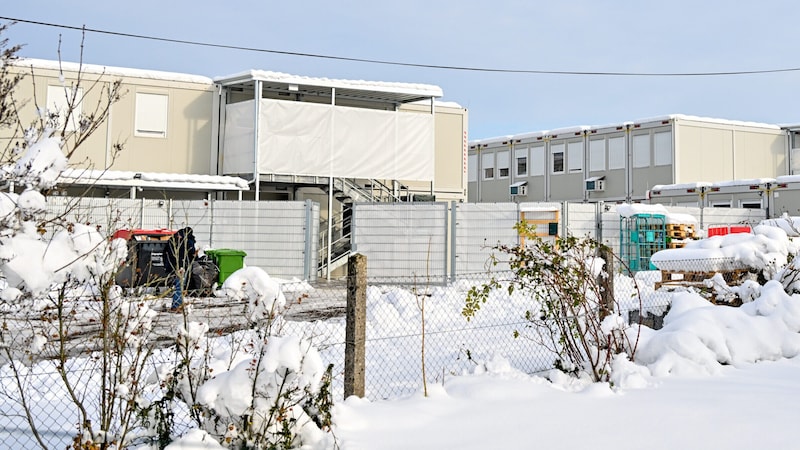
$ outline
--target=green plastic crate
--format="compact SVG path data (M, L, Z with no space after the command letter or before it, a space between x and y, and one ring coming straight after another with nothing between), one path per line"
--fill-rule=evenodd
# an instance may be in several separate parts
M244 267L244 258L247 253L241 250L229 249L214 249L212 250L206 250L205 254L215 261L219 269L219 277L218 281L220 285L232 274L236 271Z

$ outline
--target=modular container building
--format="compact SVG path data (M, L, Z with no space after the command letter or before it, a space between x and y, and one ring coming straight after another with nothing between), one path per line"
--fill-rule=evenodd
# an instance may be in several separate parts
M672 115L603 126L582 126L471 141L468 155L468 201L477 202L518 201L602 201L625 202L645 200L648 189L655 185L707 182L766 177L773 178L789 174L789 142L786 131L777 125L677 115Z
M746 179L713 183L705 182L664 185L655 185L647 194L647 203L677 206L690 206L704 208L712 207L719 208L737 208L760 209L764 210L767 218L777 217L786 214L793 216L800 215L800 175L787 175L774 178Z

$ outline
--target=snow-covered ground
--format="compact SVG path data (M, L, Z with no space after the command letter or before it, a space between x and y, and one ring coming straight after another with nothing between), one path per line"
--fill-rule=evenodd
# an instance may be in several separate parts
M779 280L782 274L779 270L764 286L750 286L741 308L713 304L693 291L676 291L671 294L671 307L660 330L643 328L634 363L619 357L613 365L610 384L574 379L555 371L531 376L513 368L501 354L480 362L472 371L429 386L428 398L420 392L408 398L385 401L371 401L352 397L335 406L336 433L342 449L511 449L534 448L563 449L674 449L678 448L773 449L800 448L795 428L800 374L800 296L787 294ZM796 246L783 234L765 229L755 235L725 238L730 256L765 263L769 254L783 256L796 253ZM645 274L640 280L654 281ZM685 253L692 260L692 249ZM732 241L742 242L739 249Z
M672 448L798 448L795 426L800 376L800 296L786 293L800 291L800 263L790 260L798 248L778 226L757 232L752 238L736 237L705 241L669 261L694 260L699 250L712 250L761 271L770 280L761 286L752 282L737 292L744 304L739 307L714 305L693 291L653 292L654 275L645 273L637 278L648 285L639 290L646 310L660 312L671 304L662 329L628 328L624 331L637 340L633 362L619 354L612 363L609 382L595 383L553 371L520 370L521 363L533 353L528 338L513 339L512 331L524 331L524 311L536 308L522 292L495 292L468 327L461 313L466 289L481 282L469 279L416 292L401 288L373 286L368 292L367 335L367 376L372 400L353 398L338 401L333 408L333 434L323 434L310 420L298 420L308 450L334 448L333 436L342 450L379 449L593 448L597 449ZM188 350L212 346L206 356L215 376L198 387L196 400L201 407L215 409L217 418L263 420L246 408L255 403L249 382L254 354L235 350L255 348L266 358L257 366L259 386L269 393L290 372L300 387L318 387L326 362L341 364L341 354L335 350L344 340L344 319L338 317L304 322L274 319L286 336L257 339L258 329L205 340L209 324L192 321L174 326ZM23 291L43 300L53 286L92 281L92 276L111 272L124 257L121 245L103 246L105 239L90 227L75 226L44 242L28 216L43 210L44 196L33 189L0 204L6 221L0 226L19 231L6 238L0 266L8 284L0 292L10 314L41 310L48 301L34 301L19 309ZM27 407L54 448L68 447L79 425L77 414L51 362L32 358L29 366L18 366L30 402ZM227 297L247 304L248 318L257 321L272 317L272 310L286 303L286 291L256 267L235 272L222 287ZM12 396L16 385L7 365L0 367L0 448L36 448L26 427L24 411ZM44 141L28 150L35 162L18 165L18 177L46 189L63 166L56 143ZM178 412L175 440L166 449L217 449L222 447ZM72 357L65 366L88 400L99 393L94 357ZM127 317L126 326L136 325L138 334L160 313L141 302L114 295L108 301L141 315ZM623 310L638 307L640 300L631 296L631 282L620 276L614 290ZM160 375L148 377L155 391L172 370L157 350L147 365ZM25 343L6 347L36 355L47 348L50 334L36 333ZM427 378L428 397L421 396L421 349L422 301L426 336L425 358L431 365ZM124 401L132 388L123 380L111 392ZM230 430L225 422L203 423L219 430ZM381 391L381 380L401 390ZM652 297L670 296L665 303L653 304ZM131 333L125 338L139 343L140 335Z

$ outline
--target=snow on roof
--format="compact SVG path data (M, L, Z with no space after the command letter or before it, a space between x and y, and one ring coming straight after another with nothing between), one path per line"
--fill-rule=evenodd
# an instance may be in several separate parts
M662 204L646 204L632 203L630 204L621 204L616 206L616 212L622 217L630 217L637 214L657 214L665 216L665 223L670 224L698 224L699 222L695 217L690 214L676 213L670 213Z
M166 189L211 190L248 190L249 186L247 181L238 177L209 175L161 173L124 171L110 171L83 169L67 169L61 174L60 181L64 183L107 186L134 187L144 187Z
M653 117L635 120L634 123L648 123L669 120L685 120L719 124L735 126L742 126L780 130L781 128L779 125L756 122L725 119L679 114L669 114L671 115Z
M779 130L783 128L779 125L746 121L742 121L696 116L681 114L669 114L669 115L649 117L635 120L601 125L588 125L576 126L509 135L504 137L496 137L480 139L471 141L469 145L490 143L502 139L522 139L531 135L539 136L546 135L554 135L575 132L580 132L589 130L612 129L629 125L681 120L711 123L733 126L741 126Z
M441 107L454 108L463 109L463 106L458 103L453 101L449 101L435 100L434 103L435 107ZM410 104L422 105L429 106L431 100L427 99L425 100L421 100L413 102L410 102Z
M709 188L714 188L760 185L768 183L783 182L795 182L800 181L800 176L788 176L794 179L784 180L781 179L785 177L770 178L740 179L716 182L706 182L686 183L674 184L656 185L651 188L651 191L662 191L696 189L704 187Z
M779 183L793 183L800 182L800 175L785 175L783 176L778 176L775 181Z
M53 60L48 60L28 58L22 58L14 62L14 65L19 66L32 67L40 69L57 70L62 70L70 72L75 72L82 71L82 73L114 76L121 77L128 77L144 79L183 82L212 85L214 81L210 78L198 75L160 71L128 68L69 62L61 62Z
M246 80L253 80L310 86L384 92L409 94L427 97L440 97L444 94L439 86L423 84L358 80L353 80L322 78L295 75L278 72L259 70L250 70L234 74L214 78L214 82L225 85L239 83Z
M616 210L619 215L623 217L630 217L637 214L656 214L667 215L668 213L667 209L662 204L651 204L629 203L617 205Z

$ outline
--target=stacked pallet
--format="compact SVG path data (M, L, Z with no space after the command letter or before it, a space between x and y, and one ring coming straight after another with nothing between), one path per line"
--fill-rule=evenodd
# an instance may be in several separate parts
M687 240L695 239L695 225L691 224L675 224L671 223L666 225L667 237L667 248L683 248Z

